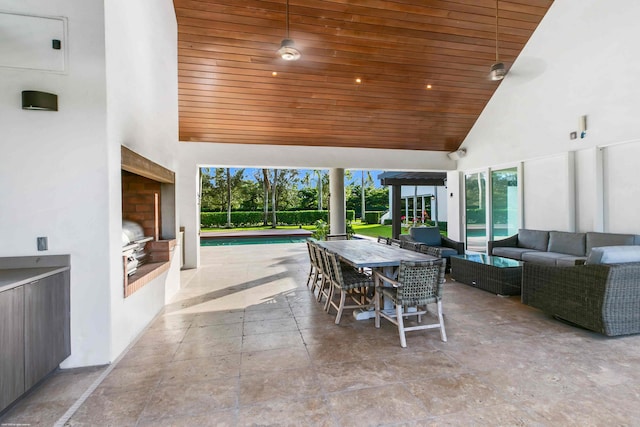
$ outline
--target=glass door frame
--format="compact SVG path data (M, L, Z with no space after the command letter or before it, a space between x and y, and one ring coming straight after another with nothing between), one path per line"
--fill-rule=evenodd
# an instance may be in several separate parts
M524 223L524 193L523 162L515 162L492 167L473 169L462 171L462 178L463 188L461 200L462 226L462 236L466 248L467 236L467 211L466 188L466 180L468 175L480 173L486 173L486 182L485 201L487 209L485 218L487 242L494 239L493 232L493 223L492 212L493 208L492 199L492 191L493 187L492 176L492 172L508 169L516 168L517 172L517 193L518 215L518 220L517 229L522 228Z

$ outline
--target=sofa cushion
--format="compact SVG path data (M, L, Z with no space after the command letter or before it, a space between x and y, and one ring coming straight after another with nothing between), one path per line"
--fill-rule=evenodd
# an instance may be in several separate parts
M452 256L453 255L458 255L458 254L457 250L447 247L437 246L437 248L441 250L441 254L443 258L448 258Z
M534 264L544 265L551 266L556 266L558 259L566 257L566 254L553 252L527 252L522 255L522 260L526 262L530 262Z
M549 238L548 251L553 252L577 256L585 256L585 233L578 233L554 231L549 231Z
M610 264L619 263L640 262L640 246L632 245L625 245L623 246L617 246L595 247L592 249L585 263L586 264Z
M520 229L518 233L518 242L517 246L523 248L534 249L540 251L546 251L548 246L549 236L549 232L547 231Z
M411 237L417 241L425 244L429 246L440 246L442 242L440 231L438 227L412 227L409 231Z
M511 247L494 247L492 253L493 256L498 256L518 260L522 260L523 253L530 252L535 252L534 250L525 248Z
M556 266L572 266L581 265L585 263L586 259L586 257L573 256L564 256L566 257L561 257L556 259Z
M615 246L632 245L636 243L636 239L638 236L631 234L618 234L610 233L590 232L586 232L586 254L590 253L592 248L596 247L611 246Z

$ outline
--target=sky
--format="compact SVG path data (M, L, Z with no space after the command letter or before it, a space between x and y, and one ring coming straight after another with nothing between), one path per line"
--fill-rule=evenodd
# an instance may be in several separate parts
M345 178L345 185L355 182L356 184L360 184L361 180L361 170L350 170L352 175L351 179ZM368 170L374 182L375 189L381 187L379 178L377 179L378 175L382 173L382 170ZM245 168L244 175L245 179L255 180L254 177L256 171L260 171L260 169L252 168ZM313 171L309 169L298 169L300 178L304 177L308 173ZM231 174L235 173L239 168L231 168ZM328 169L326 172L328 173Z

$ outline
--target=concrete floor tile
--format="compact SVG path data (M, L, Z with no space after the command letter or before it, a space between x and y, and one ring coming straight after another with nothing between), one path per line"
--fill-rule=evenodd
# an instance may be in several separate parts
M320 390L318 379L310 369L295 369L290 370L256 373L241 376L240 383L239 403L241 407L253 405L264 402L276 400L300 398L305 397L313 397L318 395Z
M363 389L331 394L327 397L333 414L337 419L339 424L345 426L355 425L362 426L375 426L413 420L424 419L429 415L422 403L417 399L403 386L398 384L388 386Z
M291 400L271 401L267 404L243 407L239 411L238 426L278 426L305 427L309 426L328 427L332 427L338 425L331 415L329 407L321 398L314 397L304 400Z
M140 418L161 418L182 415L196 415L215 410L235 408L237 404L238 388L238 377L199 381L173 382L161 383L148 398L148 402Z
M241 371L242 376L254 373L295 369L311 369L311 361L306 349L300 346L291 348L282 348L269 350L246 352L242 352Z
M609 338L562 323L521 303L518 297L504 298L448 279L443 300L448 342L442 342L437 331L407 332L407 348L400 348L397 328L384 320L380 329L373 327L373 320L357 321L347 313L339 326L334 324L335 311L328 316L307 288L308 257L305 244L264 245L202 248L201 269L181 271L182 288L69 421L70 426L303 425L461 426L636 425L640 415L639 336ZM106 367L85 372L59 370L0 418L0 422L52 426Z

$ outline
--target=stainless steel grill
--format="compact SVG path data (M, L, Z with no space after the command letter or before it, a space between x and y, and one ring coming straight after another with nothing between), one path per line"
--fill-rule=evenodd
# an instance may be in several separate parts
M153 237L144 236L144 231L141 225L135 222L128 220L122 220L122 242L123 246L122 250L123 256L127 258L126 268L128 277L137 271L137 268L146 262L147 254L145 247L147 242L153 240Z

